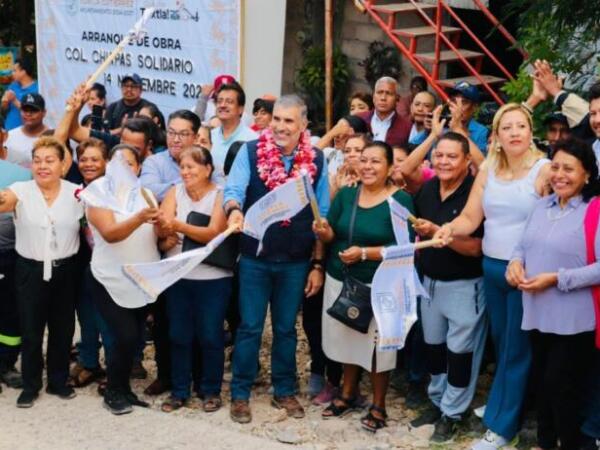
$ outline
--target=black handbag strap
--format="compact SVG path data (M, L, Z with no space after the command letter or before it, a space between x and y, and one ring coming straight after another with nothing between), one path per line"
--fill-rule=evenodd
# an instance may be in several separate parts
M351 214L349 226L348 243L349 248L352 244L353 239L355 222L361 188L360 184L357 189L356 195L354 200L352 209ZM343 271L346 275L348 271L348 266L343 263Z

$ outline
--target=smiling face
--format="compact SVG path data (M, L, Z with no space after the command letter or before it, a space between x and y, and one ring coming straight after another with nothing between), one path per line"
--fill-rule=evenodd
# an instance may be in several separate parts
M301 134L307 128L307 119L302 117L300 108L293 106L287 107L276 104L273 113L273 117L270 126L274 137L275 143L290 153L298 144Z
M34 179L39 186L46 186L55 183L60 180L64 167L64 163L60 158L58 151L52 147L41 147L34 151L32 159L32 164L31 169Z
M193 145L196 135L193 130L193 125L190 121L180 118L174 118L169 122L167 132L167 140L168 150L173 158L177 160L182 150Z
M378 146L369 146L364 149L359 160L359 173L361 181L365 186L376 187L384 187L388 178L391 174L393 167L388 161L386 157L385 149Z
M241 116L243 113L243 107L239 105L238 98L238 91L226 89L219 92L216 99L216 115L222 123L241 120Z
M590 100L589 109L589 116L590 126L595 133L596 137L600 139L600 98Z
M442 139L438 143L434 151L433 165L436 175L440 181L446 182L450 184L456 181L464 178L467 174L470 160L469 156L465 154L460 143L449 139Z
M105 174L106 162L103 155L102 150L96 147L87 147L79 157L78 160L78 167L86 185Z
M210 165L201 163L195 160L191 155L187 154L180 161L180 172L183 183L187 189L192 188L199 185L203 185L210 180L211 174L211 169Z
M584 168L580 160L571 154L558 150L553 157L550 168L550 183L553 190L561 200L565 202L574 197L580 194L584 186L590 175Z
M503 150L508 156L517 157L521 156L530 148L532 140L532 132L527 116L519 109L506 112L500 119L498 124L497 137L498 142Z

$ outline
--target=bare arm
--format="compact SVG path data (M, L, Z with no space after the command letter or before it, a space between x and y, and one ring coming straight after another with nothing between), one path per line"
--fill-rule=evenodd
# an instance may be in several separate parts
M89 223L95 227L106 242L113 243L120 242L126 239L138 228L145 223L152 223L158 217L159 211L153 208L146 208L122 222L117 222L114 215L113 211L107 209L92 207L87 208L87 216Z
M175 231L183 234L197 242L203 243L207 243L227 228L227 224L224 212L222 206L223 195L221 191L217 196L212 212L209 224L205 227L196 226L185 223L176 219L173 220L173 227Z
M341 118L334 127L333 127L317 142L316 147L322 150L323 149L331 145L334 138L346 134L351 134L352 130L347 121Z
M477 229L484 219L483 204L482 205L484 189L487 179L487 167L479 172L472 187L467 203L460 215L448 224L445 224L433 234L433 239L441 239L448 243L455 237L468 237Z
M0 213L4 213L13 212L16 206L18 199L14 192L9 189L4 190L0 191Z

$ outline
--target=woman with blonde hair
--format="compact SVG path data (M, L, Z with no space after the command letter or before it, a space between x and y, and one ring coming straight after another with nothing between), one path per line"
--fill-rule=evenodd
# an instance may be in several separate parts
M484 219L483 255L484 287L488 312L497 360L496 373L485 410L484 421L488 429L484 437L471 448L475 450L493 450L509 445L518 432L522 405L525 394L531 360L531 353L528 335L521 328L523 310L521 292L507 283L505 273L510 258L523 233L528 216L533 209L537 199L548 193L549 162L533 143L533 129L531 116L521 105L510 103L500 108L494 117L491 146L486 160L476 178L467 203L461 214L451 222L443 226L433 237L448 240L452 237L464 237L474 232Z

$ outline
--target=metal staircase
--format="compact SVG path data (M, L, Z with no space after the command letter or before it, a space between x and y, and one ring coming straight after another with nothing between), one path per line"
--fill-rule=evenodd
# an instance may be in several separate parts
M513 79L512 75L448 4L445 0L428 3L414 0L403 2L386 3L376 0L354 0L356 6L362 11L368 13L383 30L403 55L438 94L447 102L448 97L444 89L453 86L459 81L464 80L481 87L500 105L504 103L495 89L506 81ZM509 44L518 49L525 58L527 54L519 47L515 39L502 25L480 0L473 0L474 4L500 33L508 40ZM465 71L465 76L454 78L440 78L440 66L451 63L459 63ZM397 17L403 14L412 14L421 18L424 25L400 28L397 24ZM484 58L490 59L503 77L481 74ZM465 33L479 46L479 51L459 48L461 33ZM434 38L434 50L426 52L418 50L419 38ZM445 13L452 21L452 26L443 23Z

